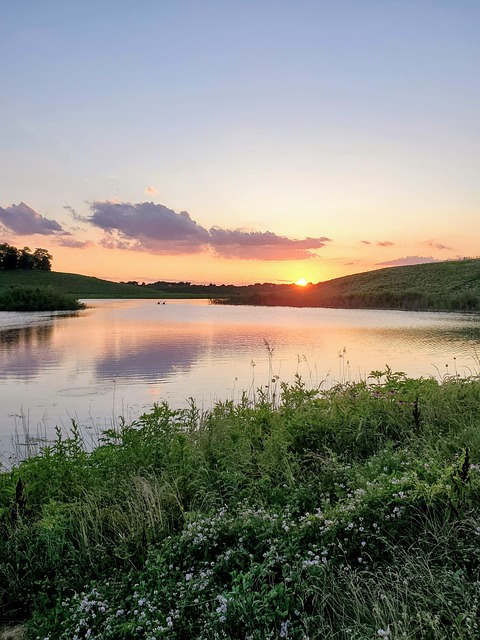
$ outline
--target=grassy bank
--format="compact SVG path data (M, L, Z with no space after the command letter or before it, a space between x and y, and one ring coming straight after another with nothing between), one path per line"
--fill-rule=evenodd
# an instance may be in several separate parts
M302 306L344 308L367 308L417 310L480 311L480 258L409 266L388 268L343 277L303 287L292 286L266 292L245 290L224 297L223 302L229 304L247 304L273 306Z
M134 423L104 433L99 447L88 454L75 424L69 438L61 437L40 455L0 475L0 619L28 620L30 638L161 638L184 639L349 638L470 639L479 635L480 577L480 478L479 379L412 380L390 371L378 372L366 382L345 385L324 393L307 390L299 378L293 386L273 384L257 394L256 402L220 403L205 415L194 407L176 412L163 403Z

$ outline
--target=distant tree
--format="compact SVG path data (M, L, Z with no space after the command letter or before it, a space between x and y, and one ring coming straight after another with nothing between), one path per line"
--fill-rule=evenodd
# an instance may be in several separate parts
M52 255L48 253L45 249L36 248L33 254L33 269L38 270L47 271L51 271L51 265Z
M19 253L16 247L12 246L7 243L0 244L0 268L3 270L14 270L18 268Z
M18 251L18 256L17 269L25 270L29 270L33 269L33 256L29 247L24 247L22 250Z
M47 250L40 248L36 248L33 255L29 247L25 247L21 250L7 243L2 243L0 246L0 270L37 270L50 271L52 257Z

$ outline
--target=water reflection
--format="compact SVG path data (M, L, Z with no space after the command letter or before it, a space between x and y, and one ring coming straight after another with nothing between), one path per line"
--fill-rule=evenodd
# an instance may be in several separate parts
M106 379L129 380L159 380L184 373L203 356L208 347L206 343L198 341L198 336L153 335L138 336L134 339L130 338L123 342L121 350L116 349L111 343L106 345L108 350L99 357L95 364L95 373L99 382Z
M34 325L9 329L0 332L0 365L2 372L2 377L29 379L35 378L43 369L51 367L55 357L51 349L54 328L54 324L42 324L37 326Z
M39 346L51 340L53 325L33 325L30 326L8 329L0 333L0 342L5 346L5 350L12 348L17 348L26 345L31 346L33 342L35 346Z

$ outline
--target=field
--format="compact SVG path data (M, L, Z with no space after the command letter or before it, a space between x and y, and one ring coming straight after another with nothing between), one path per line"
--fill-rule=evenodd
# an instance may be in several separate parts
M159 404L132 425L121 423L100 435L99 445L88 453L75 423L68 438L61 434L42 454L0 474L0 619L26 622L30 638L241 639L287 638L292 640L355 639L465 640L480 636L480 432L479 428L480 378L409 379L388 369L375 372L364 382L342 384L329 391L306 388L299 377L291 386L274 379L241 403L222 402L204 414L193 405L181 411Z

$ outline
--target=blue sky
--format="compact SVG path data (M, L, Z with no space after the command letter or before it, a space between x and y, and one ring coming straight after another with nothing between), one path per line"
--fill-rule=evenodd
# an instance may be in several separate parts
M1 38L0 222L6 241L50 248L56 270L88 272L110 278L216 280L223 276L232 281L310 279L315 281L389 264L478 254L480 135L480 3L471 1L338 0L334 2L209 1L15 1L0 6ZM183 211L211 238L183 254L181 239L170 249L165 228L166 209L172 225L185 229ZM62 225L63 232L39 234L38 216ZM232 241L227 252L211 241L217 227ZM32 217L32 235L11 220L19 214ZM108 226L99 226L98 209L112 203ZM292 255L292 241L310 245L309 254ZM24 202L33 213L11 207ZM125 214L132 215L126 233Z

